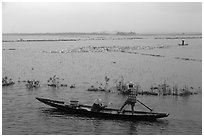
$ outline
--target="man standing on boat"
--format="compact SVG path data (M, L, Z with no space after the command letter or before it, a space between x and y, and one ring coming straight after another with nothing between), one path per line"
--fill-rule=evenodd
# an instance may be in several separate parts
M127 105L131 105L132 113L133 114L134 114L134 110L135 104L137 101L136 97L137 95L138 85L136 86L136 90L133 83L131 82L129 82L128 85L128 91L127 89L128 97L127 99L121 108L120 111L121 112L123 108Z

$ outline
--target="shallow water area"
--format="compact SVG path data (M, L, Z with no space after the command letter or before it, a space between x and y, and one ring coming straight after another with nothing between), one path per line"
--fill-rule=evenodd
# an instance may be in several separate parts
M71 36L67 35L63 36L29 35L4 35L2 40L36 39L73 38L78 38L83 39L78 41L63 41L17 42L3 42L2 47L2 77L7 76L15 81L15 85L6 87L2 87L2 135L34 135L39 134L82 135L97 134L110 135L116 134L125 135L144 135L148 134L158 135L162 134L167 135L186 135L193 134L198 135L202 134L202 93L184 97L178 96L154 96L138 95L138 99L150 107L156 112L166 112L170 114L169 117L153 122L140 121L136 122L117 120L107 120L96 118L79 117L74 115L65 114L41 103L34 98L41 97L70 102L68 101L75 98L84 104L92 104L96 98L100 98L113 108L120 108L127 97L117 93L86 91L90 86L99 83L104 84L104 76L110 77L109 89L115 85L115 81L122 76L128 81L139 82L144 90L149 90L150 86L160 84L166 80L169 85L177 84L181 87L188 85L196 88L201 86L202 80L202 39L198 38L194 39L185 39L189 46L182 47L178 46L180 39L155 39L156 36L137 36L143 39L131 39L115 36L102 36L104 40L98 39L99 36ZM117 46L126 46L130 47L139 46L154 46L166 45L169 47L164 49L156 48L152 50L145 49L133 51L139 53L163 55L165 57L158 57L139 54L135 54L116 52L100 52L78 53L45 53L42 51L63 50L69 50L86 46L102 46L106 47ZM46 85L48 79L55 75L64 79L63 82L69 85L76 84L76 88L63 87L53 88ZM27 89L24 82L16 82L20 79L21 81L34 79L40 81L41 87L34 89ZM175 59L175 57L196 59L201 61L196 61ZM145 108L137 103L135 109L149 111Z

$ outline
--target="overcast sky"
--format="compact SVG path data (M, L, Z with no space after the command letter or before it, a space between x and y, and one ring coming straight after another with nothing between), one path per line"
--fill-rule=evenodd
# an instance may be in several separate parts
M2 4L2 29L3 33L32 33L59 32L90 32L113 31L127 31L125 32L133 31L137 33L171 33L194 32L202 32L202 6L201 2L193 3L188 2L184 3L166 3L146 3L131 2L118 3L114 2L110 3L92 3L88 2L84 3L21 3L8 2Z

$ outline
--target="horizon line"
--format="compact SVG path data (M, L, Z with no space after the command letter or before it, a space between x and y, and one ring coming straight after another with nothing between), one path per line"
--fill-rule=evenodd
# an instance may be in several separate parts
M129 35L133 34L131 35L147 34L202 34L202 32L149 32L137 33L133 31L98 31L94 32L9 32L3 33L2 31L2 34L111 34L109 35L114 34L122 34L126 35L124 34L128 35L129 33Z

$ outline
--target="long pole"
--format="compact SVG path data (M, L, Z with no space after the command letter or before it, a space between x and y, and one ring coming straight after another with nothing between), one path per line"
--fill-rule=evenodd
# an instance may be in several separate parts
M140 101L138 99L137 101L147 108L151 111L152 111L154 110L150 108Z

